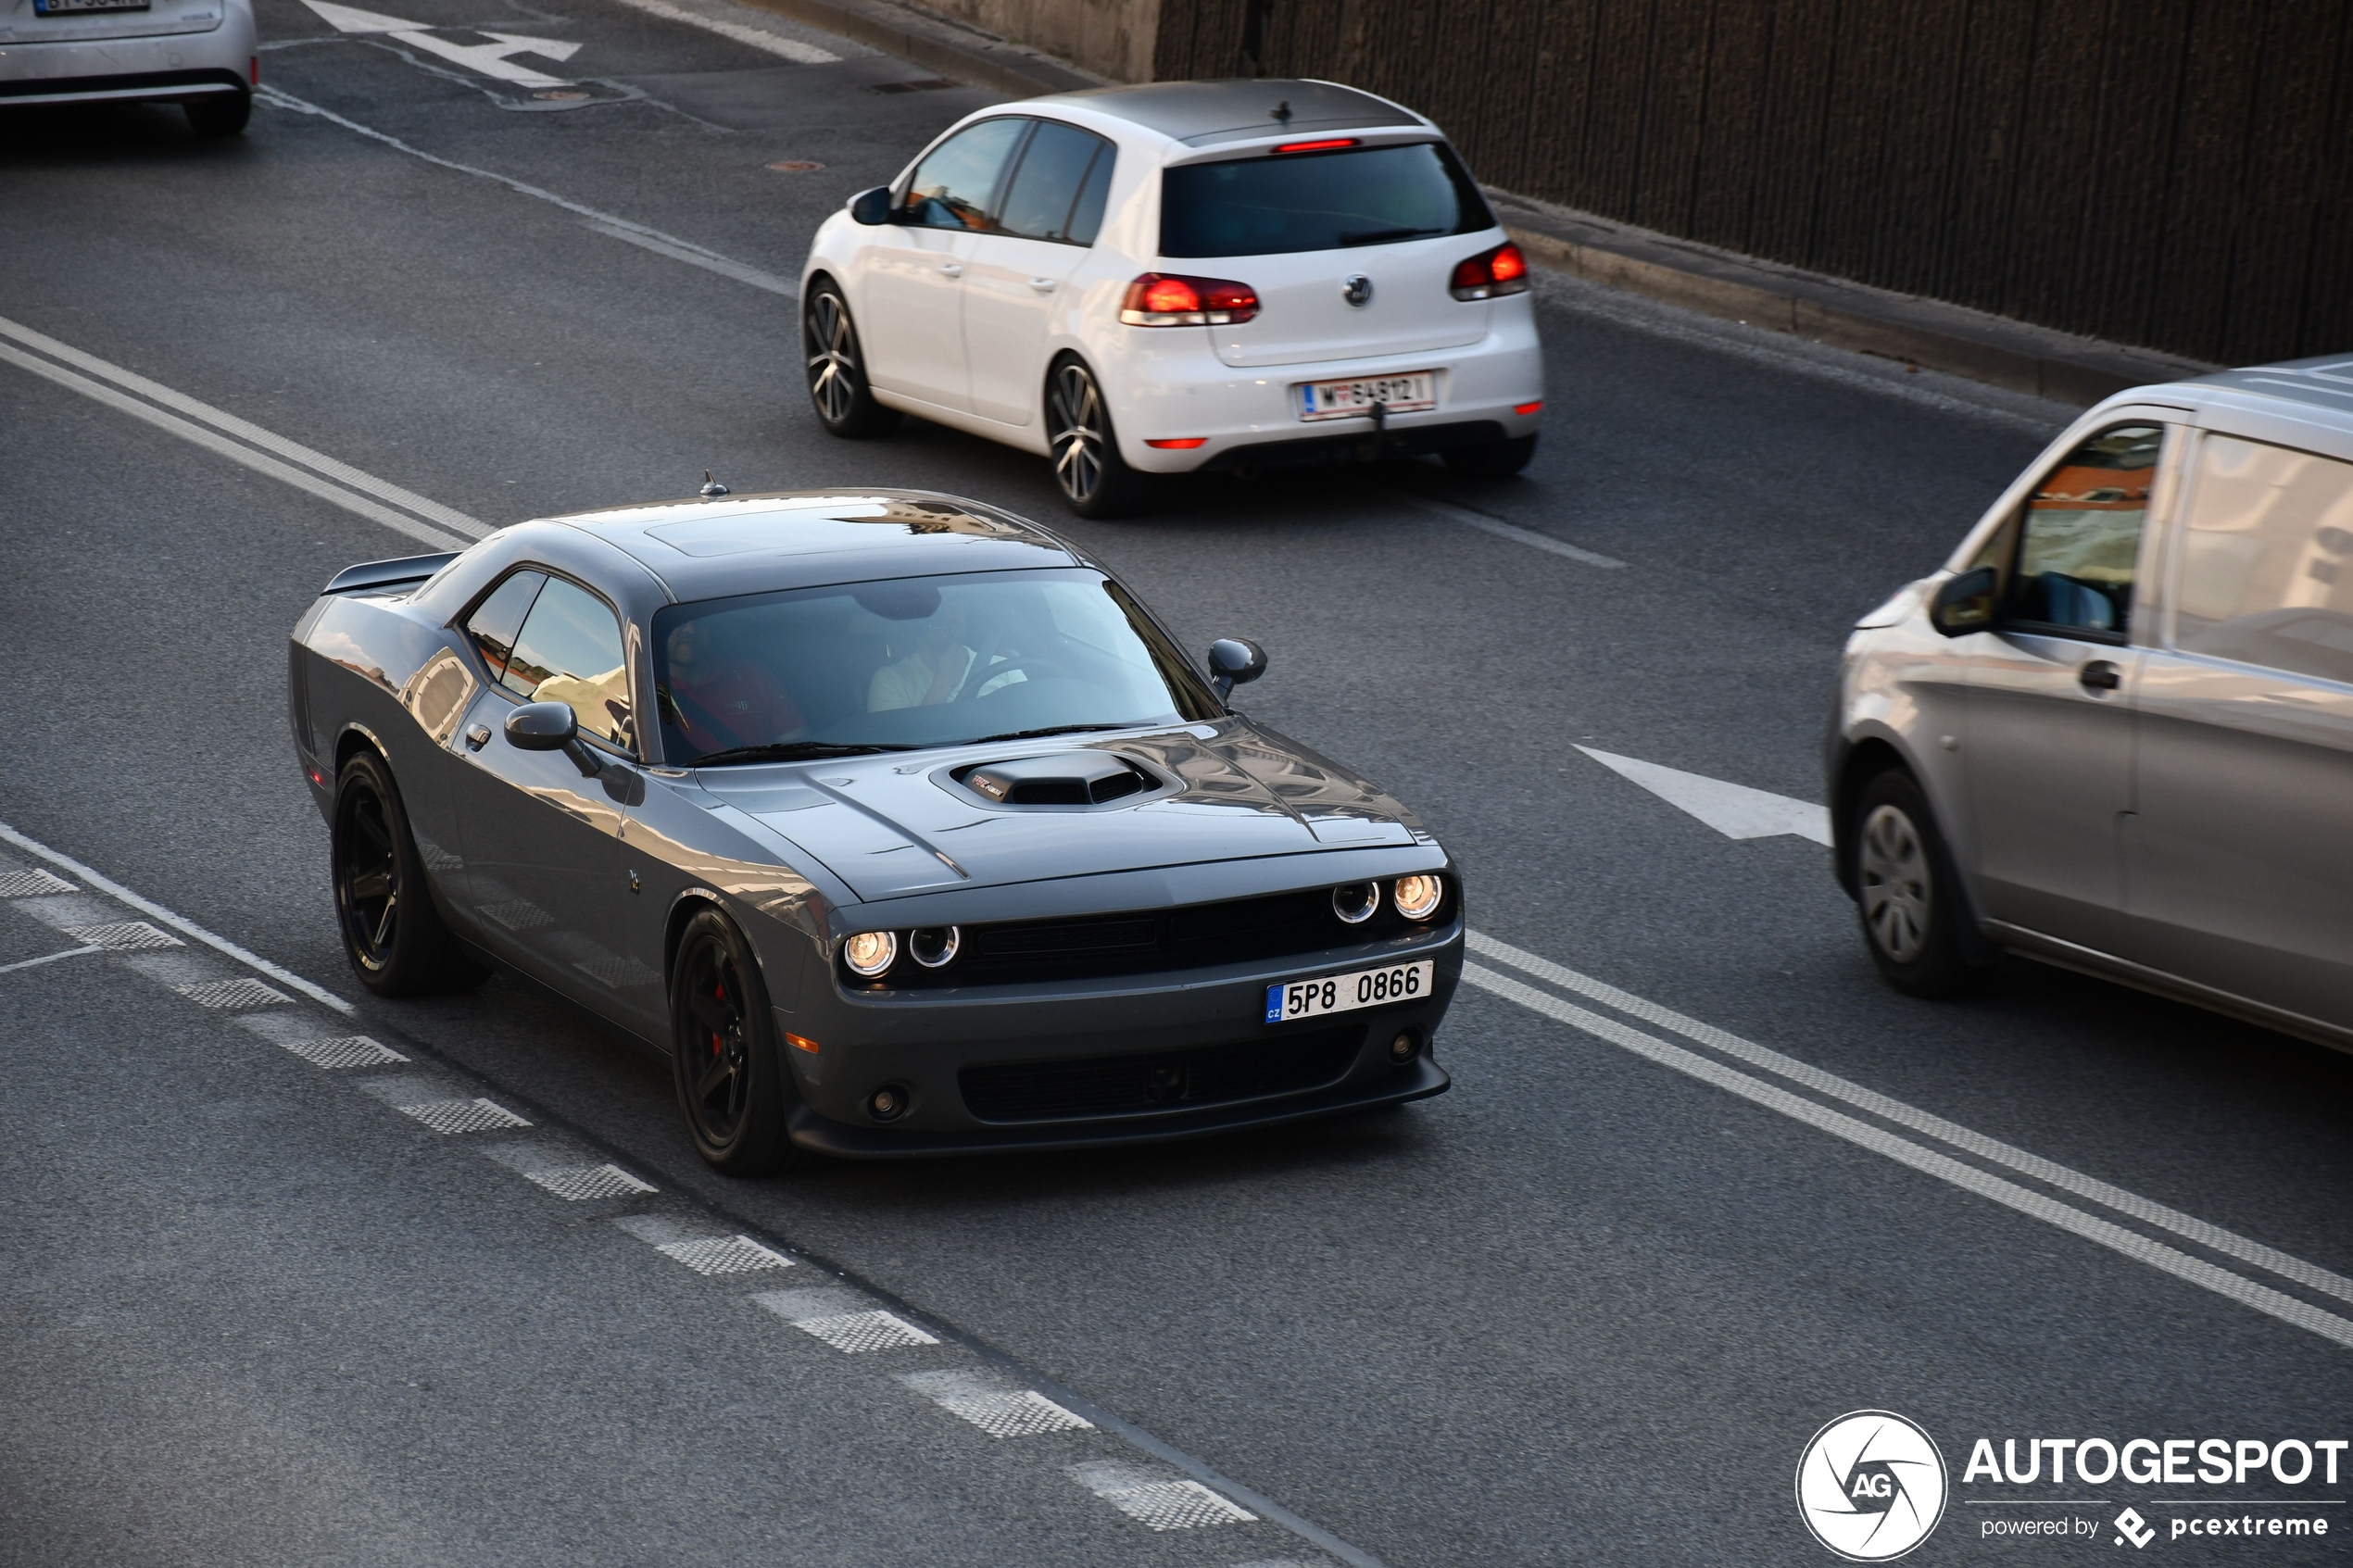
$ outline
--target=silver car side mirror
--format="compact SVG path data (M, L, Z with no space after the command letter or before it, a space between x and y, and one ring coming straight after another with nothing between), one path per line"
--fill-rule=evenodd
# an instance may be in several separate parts
M1940 585L1930 606L1928 618L1933 629L1948 638L1989 629L1994 623L2000 577L1995 568L1984 565L1958 574Z

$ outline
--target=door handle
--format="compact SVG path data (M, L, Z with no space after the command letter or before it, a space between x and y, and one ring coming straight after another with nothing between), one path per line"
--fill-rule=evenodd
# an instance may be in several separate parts
M964 270L962 264L953 262L944 262L939 265L938 270L941 273L950 277L960 277Z
M1033 278L1028 281L1028 286L1040 294L1050 294L1057 288L1057 280L1051 278Z
M2084 664L2079 671L2079 683L2088 692L2114 692L2120 687L2120 671L2114 662L2104 659L2095 659Z

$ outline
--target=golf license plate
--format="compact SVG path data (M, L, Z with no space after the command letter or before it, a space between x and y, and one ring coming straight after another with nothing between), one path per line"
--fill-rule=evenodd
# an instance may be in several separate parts
M1312 980L1273 985L1267 988L1265 1020L1269 1023L1317 1017L1394 1002L1425 998L1430 994L1434 974L1434 960L1378 967Z
M1367 416L1378 403L1390 414L1428 410L1436 408L1435 372L1414 372L1397 375L1304 383L1300 388L1303 421Z

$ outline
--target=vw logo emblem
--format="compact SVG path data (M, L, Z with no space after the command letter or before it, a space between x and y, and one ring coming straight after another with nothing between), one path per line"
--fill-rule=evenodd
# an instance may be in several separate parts
M1341 290L1343 297L1350 306L1361 307L1367 304L1372 296L1373 287L1371 280L1364 274L1359 273L1351 275L1343 281Z

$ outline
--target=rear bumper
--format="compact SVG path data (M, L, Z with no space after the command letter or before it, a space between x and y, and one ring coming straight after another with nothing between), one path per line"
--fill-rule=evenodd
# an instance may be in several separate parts
M238 94L249 91L245 74L224 68L215 68L76 78L0 82L0 106L118 101L154 101L175 102L223 94Z
M1110 394L1122 457L1139 471L1166 473L1239 468L1260 462L1319 461L1360 457L1420 455L1466 444L1529 435L1541 429L1541 413L1516 410L1543 401L1543 364L1530 311L1496 311L1488 335L1474 344L1446 350L1248 369L1227 366L1213 352L1206 329L1114 328L1126 335L1115 353L1094 357ZM1306 382L1374 377L1417 371L1432 371L1438 378L1436 408L1389 417L1377 433L1369 418L1302 420L1298 388ZM1152 447L1147 442L1170 439L1202 440L1202 445L1187 449Z

